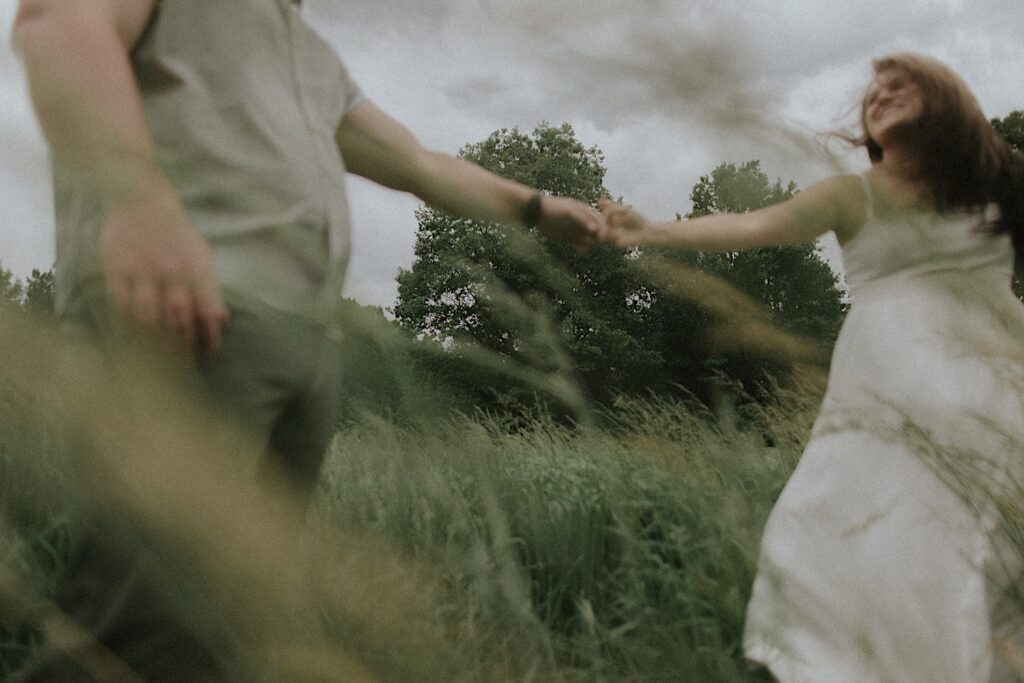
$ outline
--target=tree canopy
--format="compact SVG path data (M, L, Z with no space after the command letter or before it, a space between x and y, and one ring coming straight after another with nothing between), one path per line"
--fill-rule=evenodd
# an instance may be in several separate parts
M535 229L511 228L457 218L426 207L416 213L419 224L413 267L398 276L399 296L394 312L401 325L414 333L456 346L462 343L478 345L524 367L547 373L570 373L580 380L592 396L606 396L642 382L659 364L627 323L626 298L638 287L627 259L616 249L600 244L582 254L540 235ZM584 147L568 124L557 127L543 124L530 133L502 128L482 142L468 145L459 154L496 173L553 194L577 198L591 205L609 194L602 184L605 173L602 154L596 147Z
M816 243L773 248L762 248L723 254L699 254L695 264L703 270L719 275L762 304L776 322L791 331L825 343L834 342L845 311L837 276L823 259ZM702 176L691 192L692 208L689 217L726 212L741 213L769 206L791 198L799 191L793 180L784 186L779 178L773 184L762 170L759 161L751 160L738 166L732 163L722 163L708 175Z
M1011 145L1018 150L1024 151L1024 111L1016 110L1002 118L991 119L993 126L1000 135Z
M30 313L48 316L54 313L54 283L52 271L41 271L34 268L29 277L23 282L0 263L0 303L17 305L22 307Z
M20 304L23 291L23 285L14 275L11 271L5 268L0 263L0 303L15 304Z
M997 118L991 121L996 131L1012 146L1024 154L1024 110L1015 110L1001 119ZM1014 291L1020 299L1024 302L1024 252L1017 252L1015 275L1013 285Z
M686 392L705 396L709 378L721 371L743 379L759 378L768 364L761 355L718 350L709 331L720 322L701 293L714 279L702 281L696 296L680 297L676 285L653 276L652 266L664 255L622 251L600 244L583 254L543 237L536 231L461 219L427 207L416 213L419 225L413 266L399 274L399 297L393 313L402 327L422 339L444 347L448 353L429 355L435 373L478 392L476 400L487 404L486 394L530 393L531 387L522 378L552 377L579 384L588 397L603 402L621 393ZM764 308L766 319L797 333L827 342L833 340L844 307L836 279L813 245L732 254L673 254L673 263L727 280ZM543 124L530 133L504 129L462 149L460 154L494 172L554 194L575 197L592 205L609 194L603 184L605 172L601 151L581 143L569 125L556 127ZM741 165L723 164L699 181L692 192L694 215L722 211L745 211L783 200L798 191L793 183L770 182L755 160ZM484 378L477 369L467 369L465 358L478 358L483 351L499 371Z

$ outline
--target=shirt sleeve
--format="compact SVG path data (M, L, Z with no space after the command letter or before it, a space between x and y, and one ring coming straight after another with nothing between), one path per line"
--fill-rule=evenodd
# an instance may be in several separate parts
M342 71L345 84L345 92L344 113L346 114L364 102L369 101L359 84L352 78L346 65L342 64Z

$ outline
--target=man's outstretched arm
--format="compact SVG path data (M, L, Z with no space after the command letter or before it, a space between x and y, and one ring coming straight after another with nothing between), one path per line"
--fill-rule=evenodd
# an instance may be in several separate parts
M150 329L172 331L191 352L199 345L217 348L226 311L213 271L209 246L191 223L173 187L156 164L153 141L145 123L140 96L131 70L130 51L145 27L156 0L21 0L12 39L23 58L34 106L56 162L85 177L98 194L105 214L98 248L112 305L133 323Z
M347 114L337 132L337 141L348 170L387 187L412 193L430 205L463 217L509 223L521 223L529 212L528 205L535 193L533 189L498 176L469 161L425 149L408 130L370 102L363 102ZM603 219L596 211L575 199L544 196L536 216L539 228L548 235L566 240L582 250L603 230Z

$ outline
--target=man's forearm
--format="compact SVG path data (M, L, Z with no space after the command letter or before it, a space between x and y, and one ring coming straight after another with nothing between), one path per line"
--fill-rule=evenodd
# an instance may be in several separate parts
M107 207L131 202L146 194L162 178L154 162L153 144L146 126L126 47L103 3L69 3L61 8L49 3L38 3L41 10L21 13L15 25L14 38L23 56L33 102L41 125L57 160L81 173L86 174Z
M591 208L571 198L545 196L542 201L536 190L516 182L498 176L467 160L428 151L421 163L426 167L414 177L419 179L408 188L430 205L466 218L499 222L509 224L520 223L536 226L544 235L568 242L581 251L586 249L603 228L603 221ZM535 195L539 201L530 202Z
M544 234L569 242L584 250L604 224L591 208L577 201L559 197L546 197L541 204L531 206L530 199L536 193L533 189L500 177L465 159L430 151L421 146L410 132L370 102L364 102L347 114L339 127L336 137L339 149L350 171L387 187L414 194L429 205L466 218L507 223L535 223Z
M518 183L496 176L478 165L460 158L427 151L425 162L432 167L420 176L421 181L413 190L414 194L431 206L467 218L507 223L517 223L523 220L525 207L535 191Z
M534 192L530 188L499 177L464 159L428 150L422 146L408 130L371 102L364 102L345 116L337 132L337 143L348 168L352 172L384 186L414 194L431 206L468 218L513 223L520 221L524 207Z

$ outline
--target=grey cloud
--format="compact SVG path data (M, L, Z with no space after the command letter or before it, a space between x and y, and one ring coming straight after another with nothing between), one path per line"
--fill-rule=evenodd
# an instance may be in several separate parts
M53 261L52 211L51 206L52 198L44 169L37 168L27 174L22 167L5 165L0 170L0 206L3 210L0 214L0 263L20 277L26 276L34 268L49 269Z
M442 88L451 104L463 108L469 108L481 106L486 106L496 98L506 95L511 91L512 87L506 80L499 76L472 76L462 78Z
M1024 20L1022 0L586 0L305 0L308 16L334 42L366 90L430 146L450 152L501 127L531 128L542 120L573 123L585 144L597 144L605 150L609 190L663 218L688 208L688 194L696 179L720 162L760 158L766 173L805 184L840 166L815 143L814 132L835 128L835 119L855 101L869 76L870 58L901 48L936 54L965 75L994 116L1024 107L1020 86L1024 52L1018 31ZM363 301L389 305L394 293L394 272L411 264L415 203L392 193L351 192L356 233L350 292ZM26 132L23 113L14 126L0 103L0 187L6 223L35 221L38 201L22 201L29 182L17 168L38 165L42 153ZM5 100L24 99L13 62L0 52L0 88ZM26 249L25 234L4 229L0 255L7 264ZM34 263L43 266L48 254L40 252Z
M319 20L359 27L363 30L375 32L379 35L395 32L419 32L433 29L449 20L465 4L464 0L431 0L411 3L407 0L304 0L306 11Z
M851 62L862 63L866 79L870 58L898 49L933 50L967 31L976 45L985 43L987 31L993 37L1007 34L1008 27L1019 27L1024 16L1019 0L987 0L971 3L942 0L911 0L907 2L828 0L778 3L767 0L681 3L658 0L624 3L614 0L591 0L582 12L578 3L525 0L515 3L461 3L460 15L475 15L472 25L492 27L483 36L461 31L463 41L481 40L480 51L497 51L539 80L551 100L612 127L627 122L640 111L713 118L726 128L742 122L731 119L734 115L777 108L791 89L805 79Z
M779 111L785 91L770 84L752 65L750 42L742 26L715 4L689 5L684 10L655 1L649 5L666 9L663 14L624 9L619 3L598 2L592 16L574 21L572 7L528 2L528 9L492 8L489 13L511 29L488 45L506 58L529 63L521 69L530 75L534 97L499 98L471 103L494 117L528 118L529 112L543 111L550 119L556 111L569 120L592 120L601 130L626 135L642 120L658 119L668 138L701 139L704 143L742 138L748 142L808 150L811 142L804 130L796 130L772 112Z

